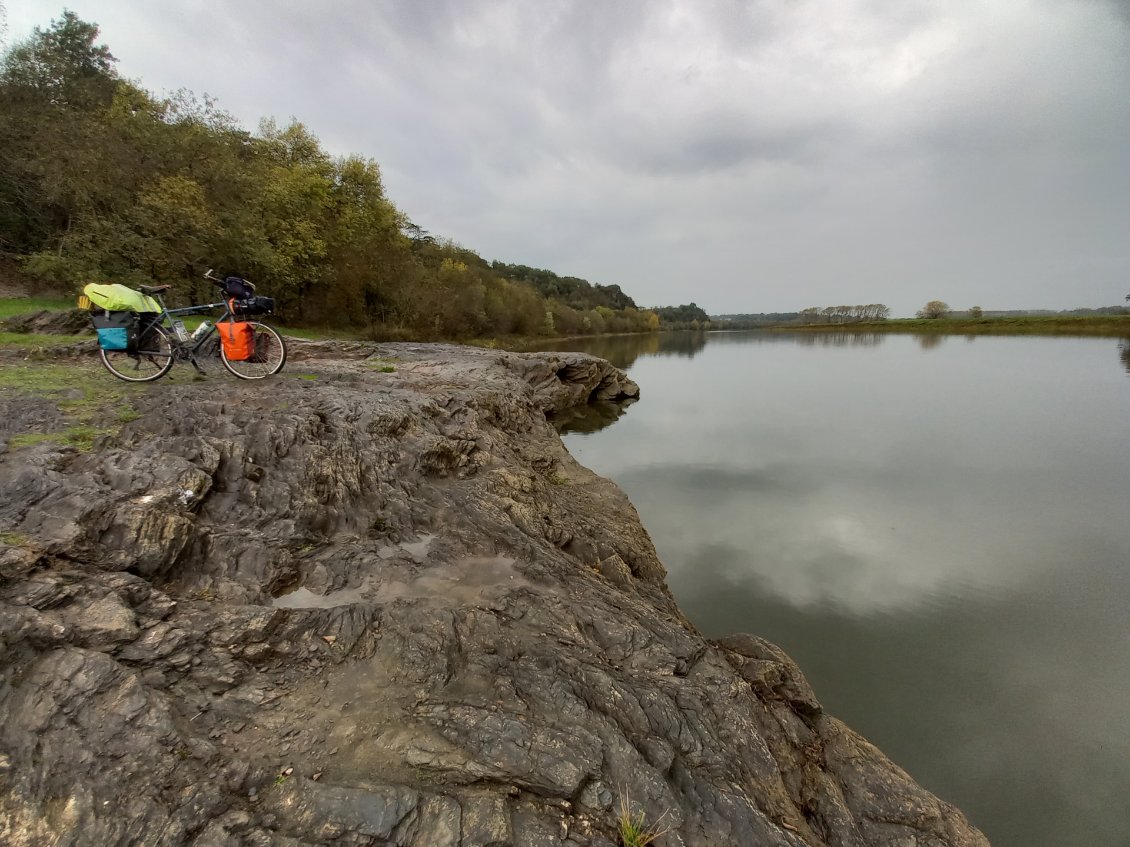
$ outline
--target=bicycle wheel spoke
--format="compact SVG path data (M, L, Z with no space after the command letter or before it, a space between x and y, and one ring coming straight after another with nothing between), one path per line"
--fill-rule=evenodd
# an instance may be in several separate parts
M285 343L280 335L273 328L257 322L248 321L252 334L251 354L241 359L230 359L225 349L221 348L221 358L226 368L236 376L245 379L260 379L278 373L285 363L286 357Z

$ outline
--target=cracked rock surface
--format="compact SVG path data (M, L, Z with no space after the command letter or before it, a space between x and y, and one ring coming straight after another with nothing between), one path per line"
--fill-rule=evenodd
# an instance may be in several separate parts
M45 401L18 390L0 393L7 426L0 429L0 841L7 845L384 845L462 847L619 844L616 823L622 797L665 833L657 845L986 846L958 811L922 789L875 748L823 710L799 668L778 647L749 634L709 642L683 617L665 585L665 572L631 504L617 487L575 463L546 419L587 403L635 397L635 384L602 360L580 354L510 354L451 345L296 344L291 374L248 384L222 377L181 384L159 382L128 395L137 416L84 451L46 442L11 447L24 407ZM114 381L93 368L90 380Z

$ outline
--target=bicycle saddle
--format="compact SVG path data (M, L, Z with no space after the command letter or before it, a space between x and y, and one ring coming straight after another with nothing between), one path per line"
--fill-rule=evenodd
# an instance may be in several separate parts
M168 290L173 286L170 284L166 284L161 286L148 286L142 285L138 286L139 290L144 294L148 295L157 294Z

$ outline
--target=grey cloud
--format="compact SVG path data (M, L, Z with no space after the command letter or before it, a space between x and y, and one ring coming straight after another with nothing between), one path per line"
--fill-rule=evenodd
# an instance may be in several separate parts
M830 302L885 302L904 315L930 299L992 307L1100 305L1120 301L1130 269L1124 233L1130 214L1130 22L1125 1L1004 3L873 0L770 2L663 0L608 3L500 0L316 4L199 0L162 7L116 0L91 0L78 13L99 22L124 71L153 88L206 90L251 127L263 115L299 117L336 153L359 152L379 160L391 196L418 224L495 257L620 285L642 303L697 301L713 311L776 310ZM12 28L59 14L52 1L32 0Z

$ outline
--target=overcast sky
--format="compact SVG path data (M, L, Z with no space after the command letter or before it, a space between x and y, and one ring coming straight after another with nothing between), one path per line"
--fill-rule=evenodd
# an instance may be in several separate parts
M1120 304L1130 287L1130 3L1125 0L648 0L403 0L176 0L74 0L69 8L99 26L123 73L158 94L181 88L212 95L251 130L263 116L298 117L336 154L359 152L380 162L390 197L414 222L485 256L621 286L643 306L695 301L712 313L787 310L808 306L882 302L904 315L937 298L957 308L1063 308ZM0 0L7 7L9 44L61 14L62 6L40 0Z

